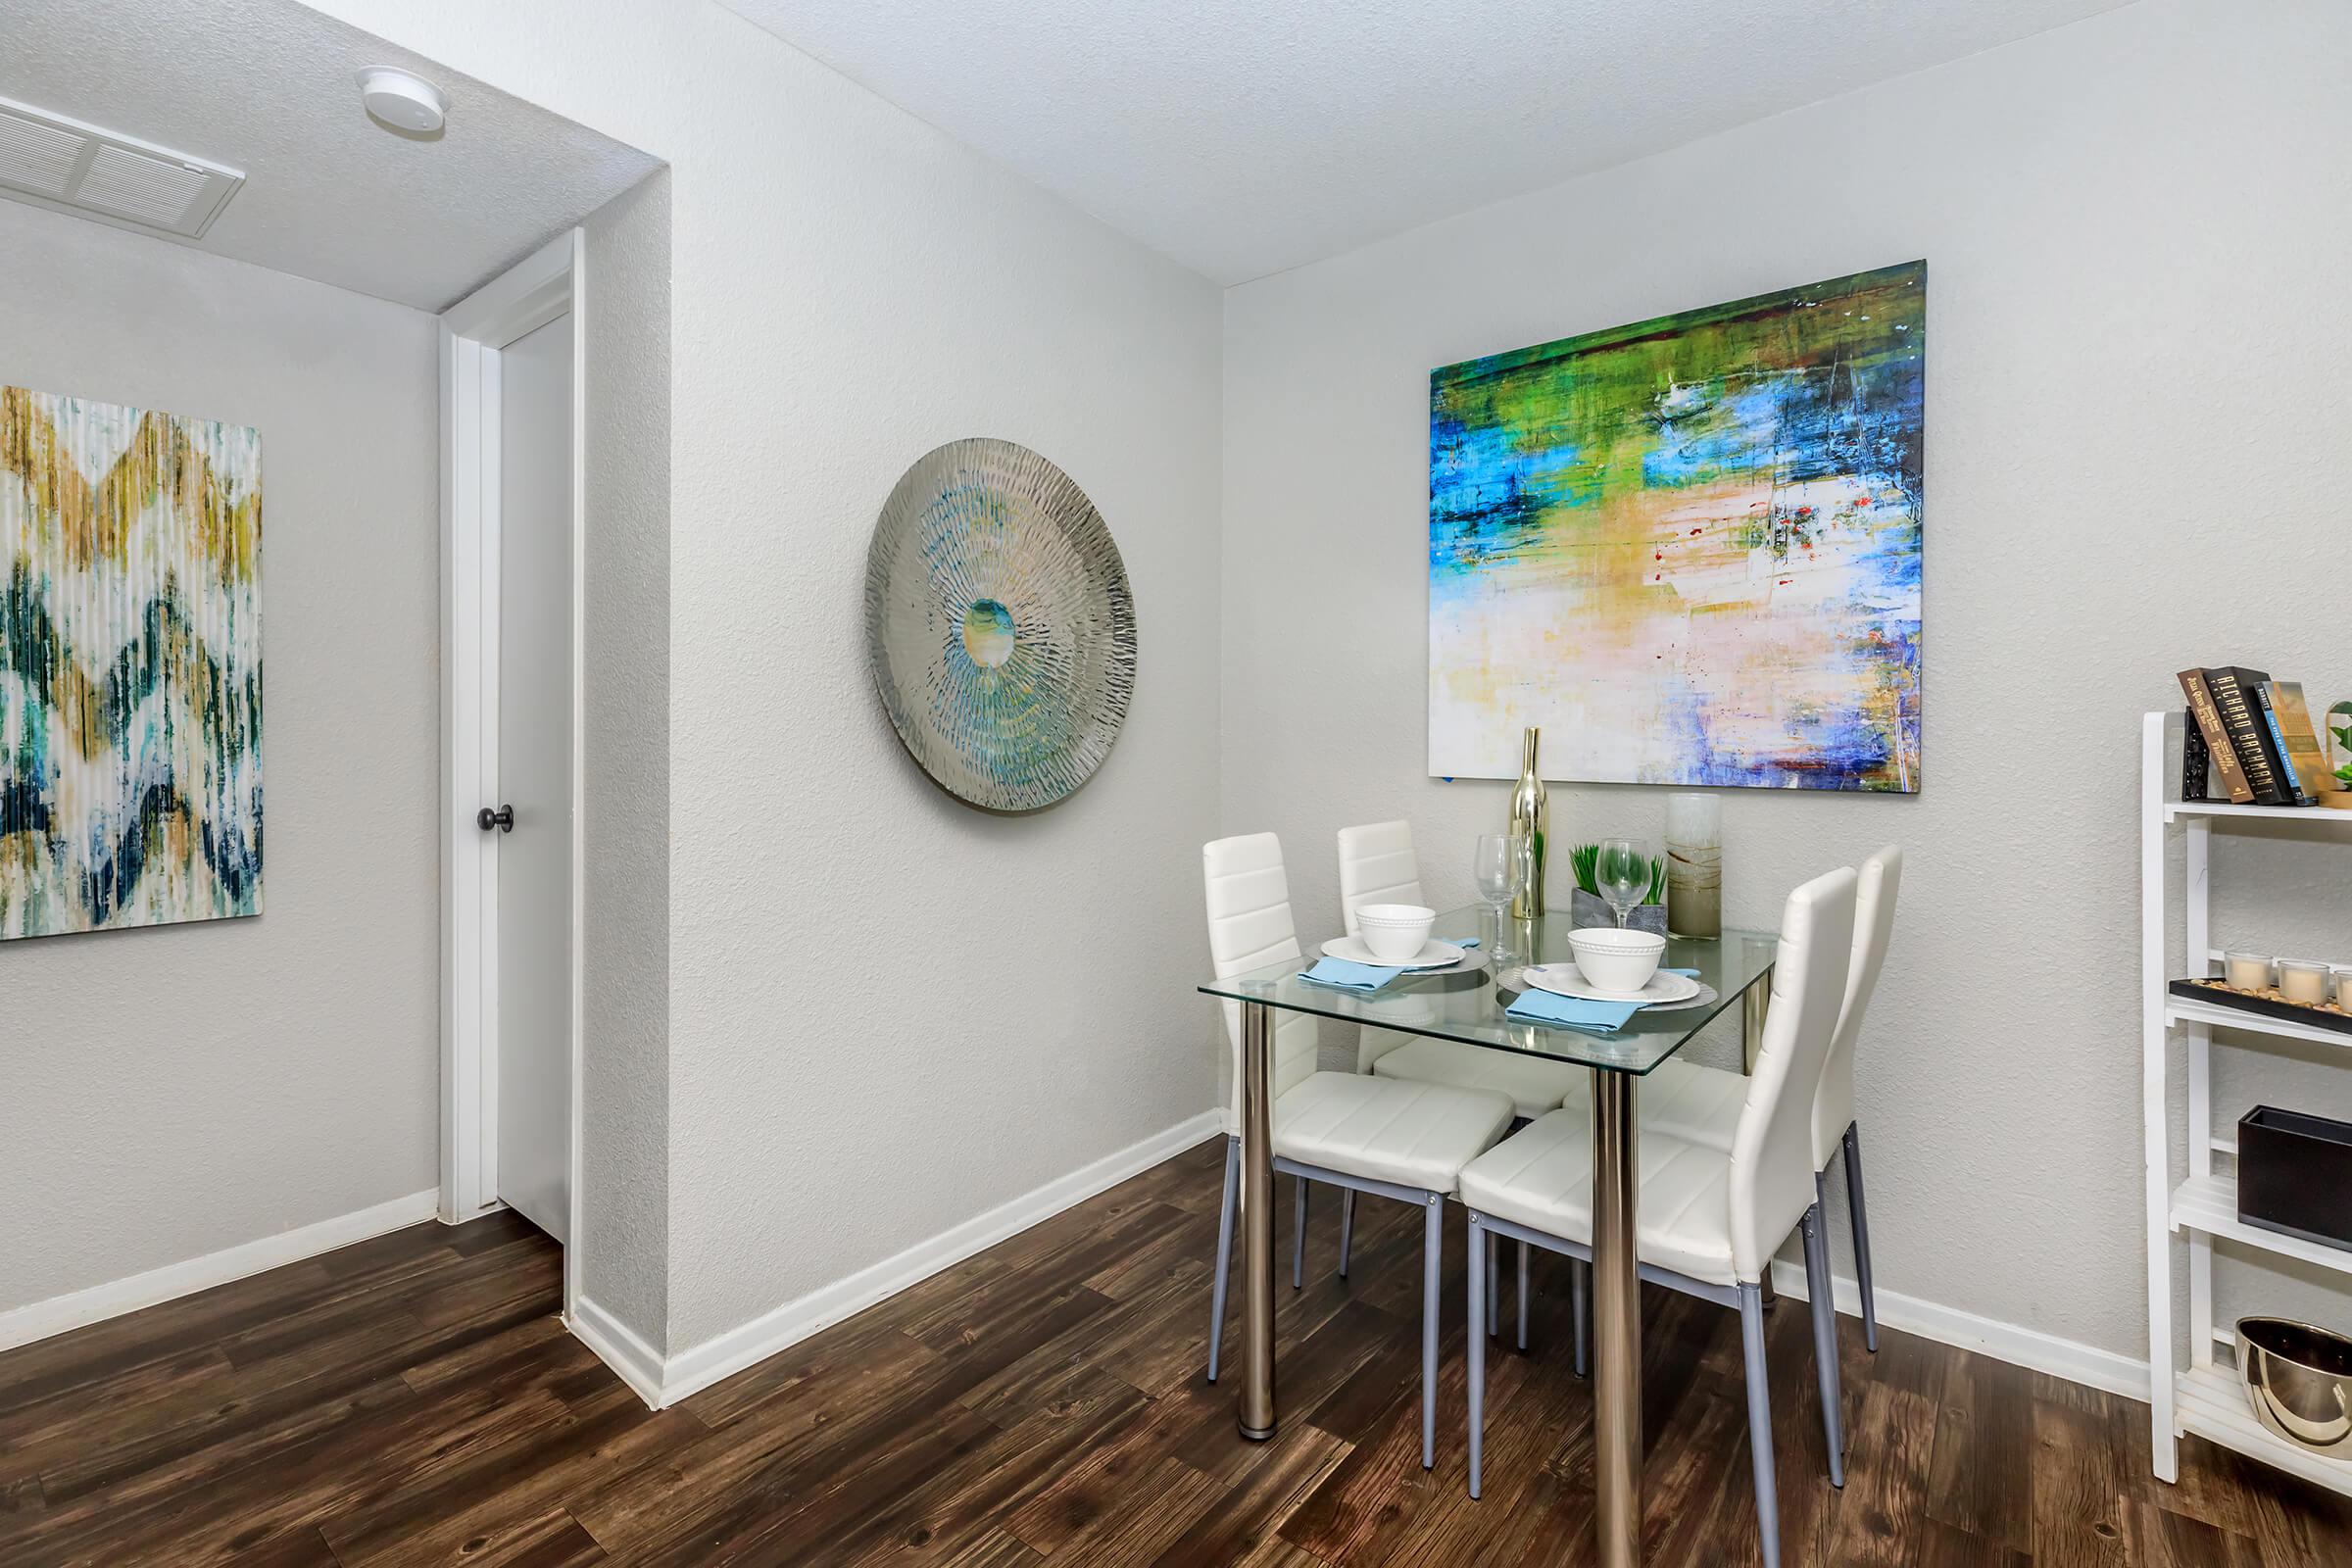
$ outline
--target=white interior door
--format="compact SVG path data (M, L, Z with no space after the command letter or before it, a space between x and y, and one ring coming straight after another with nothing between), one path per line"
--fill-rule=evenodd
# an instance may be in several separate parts
M496 833L497 969L496 1195L556 1240L567 1241L570 1155L569 1045L571 1031L572 774L572 321L566 313L499 350L499 611L497 772L501 804L513 811L511 830Z

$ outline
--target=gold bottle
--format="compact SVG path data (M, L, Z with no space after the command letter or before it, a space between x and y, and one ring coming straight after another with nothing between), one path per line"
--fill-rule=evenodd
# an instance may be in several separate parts
M1511 797L1509 808L1509 833L1529 840L1529 862L1526 885L1513 900L1510 912L1514 919L1538 918L1545 913L1544 881L1548 828L1548 803L1545 788L1538 773L1539 728L1530 726L1523 731L1523 769Z

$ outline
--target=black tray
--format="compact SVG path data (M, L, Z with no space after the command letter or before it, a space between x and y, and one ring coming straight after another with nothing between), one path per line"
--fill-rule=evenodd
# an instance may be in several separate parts
M2233 991L2213 980L2181 979L2171 981L2168 988L2172 995L2240 1010L2274 1019L2328 1029L2352 1036L2352 1016L2335 1010Z

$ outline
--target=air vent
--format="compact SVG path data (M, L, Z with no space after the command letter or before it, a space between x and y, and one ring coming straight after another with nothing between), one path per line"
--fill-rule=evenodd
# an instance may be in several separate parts
M20 194L34 202L190 238L200 238L244 180L242 173L213 163L0 98L0 194Z

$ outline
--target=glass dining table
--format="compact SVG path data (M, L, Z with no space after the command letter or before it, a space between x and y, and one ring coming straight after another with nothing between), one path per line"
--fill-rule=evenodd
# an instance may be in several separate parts
M1639 1089L1642 1079L1734 1004L1741 1006L1745 1063L1752 1065L1762 1030L1777 942L1771 933L1728 929L1717 939L1669 938L1661 967L1691 970L1712 995L1671 1008L1643 1008L1613 1035L1513 1021L1504 1011L1521 994L1526 964L1570 961L1570 920L1564 911L1518 921L1475 906L1441 915L1432 934L1442 940L1480 939L1477 966L1430 975L1403 974L1372 995L1340 991L1298 978L1308 959L1295 958L1200 985L1199 991L1242 1004L1240 1239L1244 1274L1238 1420L1244 1437L1263 1441L1276 1429L1270 1060L1273 1011L1291 1011L1585 1066L1593 1070L1593 1360L1597 1542L1602 1568L1634 1568L1641 1562L1642 1472L1639 1285L1635 1223L1639 1197Z

